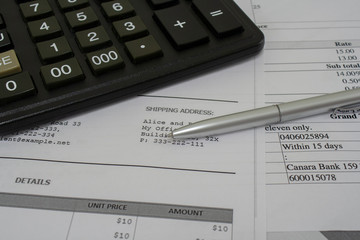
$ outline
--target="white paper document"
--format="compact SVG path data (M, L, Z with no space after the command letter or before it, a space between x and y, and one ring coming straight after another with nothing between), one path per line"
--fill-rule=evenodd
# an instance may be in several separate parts
M72 240L77 239L133 239L212 240L261 239L265 232L265 224L259 231L256 227L255 217L258 213L256 206L256 191L264 192L264 184L256 185L255 172L255 130L250 130L240 134L184 140L173 140L167 137L171 130L205 118L253 108L255 103L254 92L254 58L217 69L177 84L73 117L59 120L10 135L0 137L0 239ZM251 15L250 1L244 1L241 7Z
M254 131L220 137L185 140L171 140L166 136L172 129L207 117L253 107L253 71L254 63L250 60L185 83L97 110L74 118L64 119L30 129L14 135L0 137L0 206L0 228L3 239L20 239L24 237L31 239L62 239L150 239L185 239L237 239L243 236L250 240L255 238L254 191ZM227 75L222 92L218 92L219 80ZM240 80L239 76L247 76Z
M360 230L360 212L358 207L360 199L360 117L359 112L344 109L335 112L275 125L264 126L264 141L266 168L267 196L267 231L310 231L333 230ZM351 89L360 87L360 16L357 12L360 7L360 2L355 0L335 1L322 0L316 1L306 0L302 1L288 0L255 0L254 5L254 12L256 23L263 31L266 37L266 42L262 57L257 59L257 91L262 93L263 100L258 100L258 105L267 105L305 98L328 93Z
M299 233L303 236L323 236L316 231L337 230L360 230L360 129L359 112L344 110L280 124L276 124L229 134L196 139L174 140L166 137L172 130L199 120L273 104L360 87L360 2L356 0L251 0L237 0L240 6L264 32L266 39L264 51L257 57L234 63L189 78L176 84L84 113L9 135L0 137L0 239L73 240L121 239L146 240L150 239L195 240L252 240L265 239L265 232L276 232L272 239L285 236L280 232Z

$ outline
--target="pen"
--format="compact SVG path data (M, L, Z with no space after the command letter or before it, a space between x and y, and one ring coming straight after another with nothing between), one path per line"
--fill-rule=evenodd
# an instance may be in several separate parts
M226 133L261 126L288 121L331 111L338 108L360 103L360 88L328 94L289 102L263 107L241 112L217 117L197 122L174 130L169 136L173 138L188 138L201 137Z

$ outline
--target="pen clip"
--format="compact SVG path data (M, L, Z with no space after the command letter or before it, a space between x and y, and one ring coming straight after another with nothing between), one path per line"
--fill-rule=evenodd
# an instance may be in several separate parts
M360 103L356 103L356 104L349 105L341 107L335 108L333 111L334 114L349 114L360 113Z

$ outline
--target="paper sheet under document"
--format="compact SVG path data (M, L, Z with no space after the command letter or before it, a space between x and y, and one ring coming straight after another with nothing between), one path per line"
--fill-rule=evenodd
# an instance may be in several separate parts
M255 167L255 139L254 130L218 137L184 140L171 140L166 136L173 129L198 120L254 107L254 59L245 60L193 78L181 83L77 116L56 121L8 136L0 136L0 229L1 239L34 239L39 240L106 239L211 240L261 239L265 232L265 226L259 230L255 227L256 202ZM240 6L251 15L250 1L244 1Z
M267 192L268 231L310 231L333 230L360 230L360 213L359 209L360 195L360 117L359 112L348 110L340 110L336 112L276 125L269 125L264 127ZM258 105L267 105L360 87L360 17L358 13L360 2L356 0L333 1L325 0L314 1L310 0L297 1L293 0L255 0L254 9L256 23L264 32L267 39L262 57L257 59L257 91L262 91L264 99Z

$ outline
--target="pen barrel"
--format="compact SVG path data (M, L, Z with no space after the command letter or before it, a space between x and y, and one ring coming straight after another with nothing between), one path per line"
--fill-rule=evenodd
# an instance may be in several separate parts
M319 96L276 105L259 108L238 113L213 118L205 120L174 130L171 137L178 138L186 138L201 137L226 133L260 126L270 124L293 120L318 114L331 111L337 108L339 108L360 103L360 88L329 94Z
M332 93L314 97L281 104L278 105L280 112L281 123L282 122L310 116L332 111L337 108L346 106L358 103L360 103L360 88L356 89Z
M276 123L280 120L279 116L279 112L277 106L270 106L256 109L213 118L201 121L195 123L174 131L173 136L175 139L179 134L183 138L201 137L220 134L251 128L263 125L270 123Z

